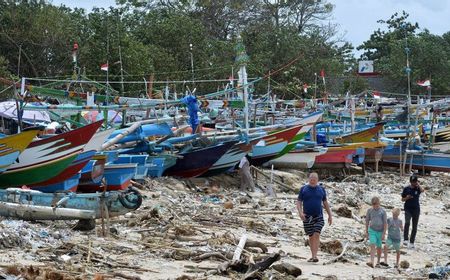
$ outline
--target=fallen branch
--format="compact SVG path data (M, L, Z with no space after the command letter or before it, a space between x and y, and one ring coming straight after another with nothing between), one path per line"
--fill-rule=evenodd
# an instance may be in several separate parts
M268 252L268 250L267 246L263 243L259 241L251 240L247 240L246 244L245 244L244 248L254 248L252 247L260 248L264 254Z
M197 256L193 258L193 261L201 261L210 258L216 258L227 261L229 260L222 254L218 252L213 252L211 253L205 253L201 255Z
M114 272L112 276L114 277L118 277L130 280L141 280L141 278L137 276L132 276L126 275L122 273L118 272Z
M259 273L265 270L271 266L272 264L280 259L280 254L278 253L274 253L261 262L257 263L253 265L251 264L248 268L247 272L243 278L244 279L254 279L255 276Z
M246 243L247 239L247 235L245 232L242 236L236 249L233 256L232 261L235 262L239 261L241 255Z

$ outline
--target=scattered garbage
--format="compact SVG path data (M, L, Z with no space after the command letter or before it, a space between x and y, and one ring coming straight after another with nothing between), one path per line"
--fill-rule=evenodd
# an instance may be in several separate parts
M365 233L364 217L372 196L377 195L390 218L390 209L395 207L403 209L400 194L408 178L388 173L381 174L351 175L351 179L341 181L333 177L322 179L333 214L333 224L329 226L325 215L326 226L322 230L318 264L309 264L310 250L295 204L297 192L307 179L306 173L293 170L289 172L273 170L273 176L290 187L272 186L277 197L268 196L264 189L257 187L255 192L239 192L239 175L231 175L183 181L172 178L147 179L142 183L144 199L141 208L125 215L112 218L106 224L97 219L78 222L52 221L34 222L6 219L0 220L0 262L12 265L0 268L0 278L7 275L29 279L24 275L34 275L34 279L43 279L52 273L59 279L294 279L354 279L355 275L363 279L446 279L450 271L449 266L443 266L450 254L450 228L446 226L449 216L447 204L450 199L450 174L441 174L420 178L422 185L431 185L421 197L422 210L415 250L402 246L400 270L394 269L395 253L390 253L388 262L392 267L387 269L370 269L364 265L369 256ZM268 186L270 182L265 178L259 178L257 186ZM404 213L399 217L404 220Z

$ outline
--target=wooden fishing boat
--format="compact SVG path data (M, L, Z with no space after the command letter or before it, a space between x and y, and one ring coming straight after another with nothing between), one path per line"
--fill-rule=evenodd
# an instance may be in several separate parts
M144 179L147 175L148 169L147 161L148 157L148 155L141 155L126 154L122 155L119 155L116 161L114 161L114 164L135 164L137 165L135 175L131 178L133 179L140 180Z
M104 184L102 184L102 179L100 182L92 184L79 184L78 189L76 189L80 192L96 192L103 191L106 187L106 190L110 191L123 190L129 187L132 179L136 175L137 165L136 163L107 163L104 167L103 177L105 180Z
M276 168L305 169L312 168L315 162L316 157L326 153L328 149L327 147L316 147L308 148L302 147L304 148L300 148L292 150L288 153L280 157L271 160L266 164L269 166L273 165Z
M421 148L417 147L413 147L413 149L407 151L406 166L409 166L412 161L412 169L428 172L434 171L445 172L450 172L450 154L434 152L429 150L425 150ZM395 144L387 146L384 150L382 158L384 165L399 167L400 163L400 150L402 153L401 157L404 161L405 152L406 148L406 142L402 141L400 149L400 143Z
M63 181L43 186L33 186L31 189L46 193L63 192L68 191L72 192L76 192L79 182L79 180L81 176L78 172L77 174Z
M270 160L276 157L288 144L294 137L303 125L299 125L273 133L263 137L253 148L251 152L248 154L250 163L256 166L261 165Z
M328 151L324 154L316 157L316 161L313 168L348 168L352 162L356 164L362 164L365 159L366 149L377 149L385 147L388 144L378 141L373 142L351 143L344 144L328 145Z
M0 216L30 220L61 220L84 219L94 219L101 218L103 213L102 208L106 205L109 217L114 217L122 215L135 210L140 207L142 200L141 194L135 189L130 188L124 191L112 191L103 193L83 194L68 192L44 193L32 190L12 189L0 190Z
M167 154L160 154L162 155L149 156L147 160L147 176L152 177L161 177L166 169L167 169L175 165L177 161L177 157L173 155Z
M190 151L184 152L179 153L178 155L183 157L178 159L175 165L167 169L164 173L164 175L169 176L173 176L187 178L195 177L199 176L203 174L229 150L238 142L236 141L229 141L225 142L206 147L207 148L200 148L194 149Z
M303 140L306 135L311 129L319 119L321 119L323 112L316 112L314 113L309 115L304 118L295 124L299 125L303 125L299 131L297 133L291 140L286 147L281 150L277 157L281 157L289 152L294 149L297 144L302 140Z
M100 154L102 155L95 155L80 172L80 178L79 185L89 185L96 184L100 183L104 175L104 169L106 162L106 155Z
M27 186L33 189L40 190L45 186L51 185L55 186L59 183L62 183L72 177L78 174L81 169L92 159L96 152L94 149L90 151L84 152L79 153L74 160L70 163L68 167L64 169L61 173L55 176L48 180L35 184L28 184ZM62 187L65 184L61 184Z
M341 136L334 139L336 143L355 143L368 142L372 140L376 135L376 134L380 132L383 127L385 123L381 122L376 124L374 125L376 126L363 130L350 134Z
M36 135L39 131L39 129L31 129L15 135L7 136L0 138L0 173L4 172L8 167L16 161L19 156L31 142Z
M99 121L71 131L39 140L31 142L29 146L21 153L17 161L8 168L4 173L0 174L0 188L36 184L50 179L56 176L66 169L75 159L92 137L100 126L103 124Z
M353 157L356 153L356 148L348 148L328 147L327 152L321 155L316 156L314 164L312 168L316 169L327 168L349 168L353 161Z
M253 144L259 140L254 140L248 143L242 142L237 143L230 149L218 160L208 169L209 170L200 176L202 177L208 177L218 175L229 170L234 168L240 161L252 148Z

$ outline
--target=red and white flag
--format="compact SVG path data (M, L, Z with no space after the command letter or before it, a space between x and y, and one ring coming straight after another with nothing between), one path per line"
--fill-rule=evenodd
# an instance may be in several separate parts
M303 89L304 93L307 93L309 87L310 89L310 86L306 83L303 84Z
M373 91L372 94L373 92L373 97L377 99L381 98L381 93L378 91Z
M417 85L424 87L428 87L431 86L431 83L429 79L422 81L417 81Z
M109 66L107 63L100 66L102 67L100 69L103 71L108 71Z
M324 69L321 69L320 73L320 77L322 77L323 83L325 86L325 73Z

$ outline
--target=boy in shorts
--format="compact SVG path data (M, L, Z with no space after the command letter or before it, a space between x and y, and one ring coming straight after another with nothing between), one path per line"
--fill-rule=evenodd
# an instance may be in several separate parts
M399 219L400 209L394 208L392 211L392 218L387 218L388 230L388 237L385 244L384 249L384 260L387 265L387 259L388 249L394 249L396 252L396 263L395 268L398 268L400 259L400 251L401 235L401 231L403 231L403 227L402 220Z
M380 207L380 201L379 197L374 197L371 199L372 207L367 210L366 217L366 237L369 241L370 245L370 262L366 262L368 266L373 268L374 266L375 250L377 254L377 263L376 267L387 266L386 262L380 262L382 250L382 242L385 238L385 234L387 229L387 217L386 213L384 209Z

